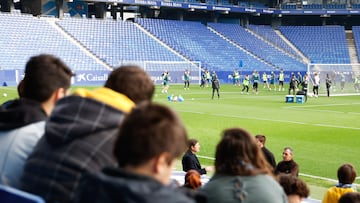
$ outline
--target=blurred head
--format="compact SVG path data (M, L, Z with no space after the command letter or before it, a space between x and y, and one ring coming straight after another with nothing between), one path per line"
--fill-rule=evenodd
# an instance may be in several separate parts
M265 146L266 139L265 135L257 135L255 136L258 146L261 147L261 148Z
M201 181L201 177L199 172L193 169L188 171L187 172L185 176L185 181L184 186L188 188L194 189L195 190L199 188L202 184Z
M229 175L239 175L248 176L260 174L271 174L271 167L266 161L262 152L258 146L256 142L254 137L247 131L243 129L239 128L230 128L223 131L222 138L218 144L216 150L215 159L215 168L217 173Z
M338 203L360 203L360 193L356 192L348 192L350 193L346 193L341 196Z
M151 173L155 173L156 179L163 183L167 184L170 180L171 172L176 159L185 151L187 144L187 134L184 126L175 112L165 106L157 104L145 102L137 106L124 120L120 127L118 136L116 141L115 141L114 154L118 162L119 167L127 167L138 168L152 162L156 162L163 159L162 169Z
M344 184L352 184L354 181L357 175L357 173L353 165L348 163L346 164L344 164L338 168L337 174L339 183Z
M149 76L144 70L137 66L129 66L122 66L112 71L109 77L104 86L125 95L135 103L137 104L143 101L151 101L155 88L153 82Z
M56 90L62 89L65 95L66 90L70 89L71 79L73 74L69 67L61 60L53 55L42 54L40 55L31 57L27 63L25 69L25 75L23 79L18 86L18 90L19 96L35 100L39 102L44 102L48 100L53 94Z
M278 177L279 179L279 184L283 187L284 191L288 197L288 202L291 203L300 203L302 199L308 197L309 195L309 189L306 183L302 180L295 176L291 175L283 174Z
M285 147L282 154L283 160L284 161L289 161L293 160L293 151L291 147Z
M196 152L200 151L200 145L198 141L199 140L193 139L189 139L188 142L188 150L192 152L193 153L198 153Z

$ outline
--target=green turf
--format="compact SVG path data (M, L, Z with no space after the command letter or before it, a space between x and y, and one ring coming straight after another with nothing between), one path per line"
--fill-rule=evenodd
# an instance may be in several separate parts
M240 88L229 85L221 85L221 99L211 99L211 88L202 89L193 85L190 90L184 90L181 85L171 85L168 94L161 94L161 86L157 86L154 101L170 106L179 113L187 128L189 137L200 140L201 147L200 156L214 157L214 152L222 130L231 127L242 127L254 134L263 134L267 136L266 146L274 153L276 160L280 161L283 147L290 146L294 149L294 159L300 164L300 173L332 179L336 179L337 168L343 163L348 162L354 164L360 173L359 157L360 153L360 96L353 96L309 98L306 104L285 103L286 92L276 92L264 90L261 85L259 95L249 94L240 94ZM316 179L306 178L306 180L316 192L311 197L322 198L323 192L331 183ZM1 95L5 91L9 97L1 97L0 102L17 96L15 88L2 87L0 91ZM172 94L184 96L185 101L180 103L167 101L167 96ZM212 165L214 160L201 158L200 160L203 165Z

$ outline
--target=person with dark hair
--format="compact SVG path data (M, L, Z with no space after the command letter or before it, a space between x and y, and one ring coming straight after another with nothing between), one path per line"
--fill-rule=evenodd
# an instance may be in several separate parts
M260 147L266 159L271 166L275 169L276 165L275 157L274 156L272 152L265 147L266 138L265 135L256 135L255 137L257 141L258 146Z
M298 176L299 170L299 166L293 159L293 149L290 147L285 147L282 154L283 160L277 164L276 168L275 169L275 174L282 174L280 173L295 175L293 176Z
M349 192L355 192L357 191L356 186L352 183L354 182L357 175L357 173L353 165L348 163L341 165L338 169L337 174L338 180L338 184L332 187L327 190L322 201L322 203L338 203L339 200L342 195Z
M252 89L253 93L258 94L258 84L260 80L260 76L257 70L254 70L252 75L253 87Z
M282 69L281 68L278 79L279 81L279 91L282 91L280 90L284 91L284 85L285 75Z
M163 83L163 88L161 92L163 93L167 93L167 92L169 88L170 75L168 71L164 71L162 75Z
M291 203L301 203L303 199L308 197L310 192L308 187L306 183L302 180L295 176L286 174L283 174L278 177L278 180L280 184L283 188L288 198L288 202Z
M308 84L309 80L307 72L304 76L301 84L303 93L305 98L305 103L307 100Z
M190 71L187 69L186 69L183 76L184 78L184 90L189 90L190 78Z
M248 203L287 203L287 198L282 188L272 175L272 169L265 159L263 154L258 146L254 137L246 130L239 128L230 128L224 130L222 137L216 148L215 159L215 174L205 186L199 189L199 190L205 193L209 203L216 203L220 202L235 203L241 202Z
M330 91L331 83L332 83L330 78L328 73L327 75L326 73L325 83L326 83L327 97L331 96L330 95Z
M197 171L202 175L202 174L206 174L209 171L213 171L213 167L209 166L204 168L202 168L200 163L196 155L196 153L200 151L200 144L198 140L194 139L189 139L188 144L188 149L182 158L182 163L183 171L187 172L188 171L192 169L196 170Z
M298 83L294 73L292 73L291 76L289 86L288 93L290 96L292 90L292 95L295 95L296 90L297 86Z
M220 87L220 83L217 75L215 71L213 71L211 80L212 84L212 98L213 100L215 91L217 92L218 100L220 97L219 91Z
M243 94L246 89L246 93L249 94L248 92L249 90L250 79L249 75L246 75L243 81L243 87L241 91L241 94Z
M318 97L318 93L320 84L320 74L321 73L318 72L314 73L313 88L313 92L315 97Z
M356 192L349 192L344 194L343 194L340 198L338 203L360 203L360 193Z
M85 174L81 180L76 195L75 202L80 203L98 202L99 203L114 203L121 202L125 203L136 202L160 203L165 202L186 202L193 203L194 200L186 196L179 187L170 187L170 178L172 170L178 158L186 148L187 134L186 130L176 113L169 108L158 104L148 103L143 103L136 108L125 118L118 131L113 152L118 166L116 167L106 167L101 172Z
M20 188L20 178L23 172L24 165L26 160L36 144L43 134L45 129L45 121L52 111L57 101L63 97L66 96L71 83L71 78L73 74L69 67L57 57L50 55L42 54L30 58L27 63L25 69L25 75L18 85L18 89L19 99L11 100L0 106L0 184L6 185L17 188Z
M196 190L201 187L202 184L201 180L201 176L199 172L195 170L191 169L190 171L189 169L185 175L184 179L184 183L183 187L188 188L195 190Z
M148 74L141 68L137 66L122 66L112 71L109 76L104 86L93 90L89 90L80 88L75 90L74 94L59 101L47 122L44 136L39 141L33 152L27 160L21 181L23 190L36 194L44 198L48 203L57 202L72 202L74 197L74 191L78 184L81 176L86 172L93 172L101 170L104 166L116 166L116 161L113 156L113 146L119 126L126 114L130 113L133 107L144 101L150 101L154 92L154 85Z

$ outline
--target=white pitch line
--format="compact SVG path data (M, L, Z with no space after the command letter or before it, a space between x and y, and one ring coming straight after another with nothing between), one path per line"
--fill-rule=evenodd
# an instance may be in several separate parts
M315 126L330 127L336 128L349 129L356 130L360 130L360 128L352 127L343 126L339 126L324 124L312 124Z
M239 118L244 118L248 119L257 120L270 121L277 122L292 123L304 125L305 125L308 123L300 122L284 120L277 120L273 119L261 118L245 116L228 115L224 114L210 114L210 115L226 117Z
M260 118L244 116L240 116L221 114L209 114L207 115L213 116L217 116L235 118L240 118L256 120L268 121L272 122L289 123L303 125L307 125L325 127L334 128L347 129L356 130L360 130L360 128L356 127L341 126L325 124L317 124L301 122L285 120L278 120L272 119ZM178 111L181 112L191 113L198 114L206 114L202 112L183 111Z
M356 105L360 105L360 103L340 103L336 104L330 104L314 105L298 106L283 107L286 108L309 108L316 107L331 106L341 106Z

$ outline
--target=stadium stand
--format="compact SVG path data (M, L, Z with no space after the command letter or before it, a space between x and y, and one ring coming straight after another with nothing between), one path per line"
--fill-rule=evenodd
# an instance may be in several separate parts
M61 34L45 19L22 14L0 13L0 20L1 22L0 27L1 31L0 50L1 53L0 58L0 66L4 69L23 69L26 62L31 56L40 54L42 53L53 54L59 57L75 71L78 70L105 70L107 68L97 62L83 51L71 41Z
M57 24L58 25L88 49L102 60L114 67L120 65L124 62L133 61L184 61L183 59L152 38L131 22L116 21L111 19L104 20L94 19L82 19L68 18L63 20L58 21Z
M310 59L312 63L333 64L339 64L350 63L350 58L345 35L345 31L343 26L280 26L279 29L283 35L287 37L300 51Z
M279 48L282 49L289 54L295 58L300 59L301 59L301 56L292 48L281 38L279 36L275 31L270 25L254 25L250 24L246 27L250 30L261 36L263 38Z
M270 44L252 34L245 29L239 25L235 24L210 23L208 25L221 33L239 45L260 58L272 64L277 67L281 68L286 71L288 70L305 71L307 66L303 63L291 57L283 51L281 51Z
M354 39L355 47L358 54L359 52L360 54L360 26L353 26L352 28ZM359 61L360 61L360 57L359 54L357 56Z
M187 58L192 61L202 61L202 67L212 70L228 71L239 67L239 61L243 61L243 69L249 71L254 69L271 70L274 68L257 59L247 53L211 31L204 25L199 22L151 19L136 18L135 22L139 24L169 46Z

